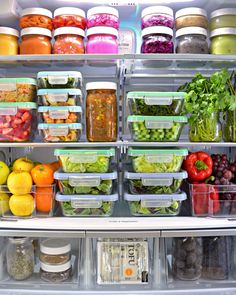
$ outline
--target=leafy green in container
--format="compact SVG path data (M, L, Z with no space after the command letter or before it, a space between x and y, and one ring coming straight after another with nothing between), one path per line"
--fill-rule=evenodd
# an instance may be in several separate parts
M71 202L61 202L61 206L62 210L64 216L108 216L112 215L113 207L113 202L104 202L103 200L101 207L99 208L76 208L72 207Z

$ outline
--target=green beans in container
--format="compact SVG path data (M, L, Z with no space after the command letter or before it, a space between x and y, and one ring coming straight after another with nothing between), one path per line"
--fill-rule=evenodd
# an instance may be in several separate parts
M186 94L185 92L145 92L141 91L139 92L128 92L127 97L131 114L134 115L157 116L169 116L180 115L181 111L182 111Z

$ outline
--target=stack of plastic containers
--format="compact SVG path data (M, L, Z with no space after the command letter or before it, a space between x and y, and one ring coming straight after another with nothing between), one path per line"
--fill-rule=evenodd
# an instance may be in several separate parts
M77 217L90 216L111 216L113 212L114 203L118 200L117 187L117 172L111 170L111 165L112 159L115 155L115 150L111 148L112 149L96 150L64 149L56 149L54 155L58 157L62 164L62 170L58 171L54 174L54 178L58 181L60 192L56 195L56 199L60 204L63 216L73 216Z
M80 72L71 71L59 72L39 72L37 77L38 79L38 100L40 107L37 109L42 123L38 124L38 129L42 131L45 142L75 142L80 139L82 131L82 127L81 123L82 113L81 101L82 95L80 88L82 83L82 76Z

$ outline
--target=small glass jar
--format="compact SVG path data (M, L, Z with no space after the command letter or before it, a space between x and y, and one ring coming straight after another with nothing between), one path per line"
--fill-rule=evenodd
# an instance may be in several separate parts
M69 261L65 263L60 265L50 265L40 262L40 269L41 279L47 282L56 283L64 282L65 281L69 279L72 275L72 270L71 261Z
M99 7L94 7L88 10L87 15L87 27L89 28L101 26L111 27L115 29L118 29L119 27L119 13L117 9L111 7L107 7L97 6Z
M142 30L142 40L143 38L141 49L141 53L173 53L174 47L173 41L172 40L173 34L173 30L167 27L160 26L156 26L154 27L149 27Z
M236 142L236 110L226 110L224 116L224 127L223 129L224 141L229 142Z
M47 29L51 31L53 30L52 17L52 12L49 10L42 8L29 8L22 10L20 20L20 27L21 29L33 27L38 27Z
M141 27L142 29L153 26L164 26L168 27L172 29L174 28L174 20L173 11L171 8L164 6L150 6L152 7L148 7L143 10L141 16L142 20L141 23Z
M207 12L203 9L195 7L191 7L187 8L181 9L176 12L175 19L176 19L175 22L176 30L178 30L185 27L199 27L203 28L208 29L208 23Z
M51 41L52 35L50 30L42 28L28 28L21 30L21 34L22 40L20 46L20 54L51 54L52 48Z
M212 31L210 35L211 40L210 51L211 54L225 54L232 55L236 54L236 28L223 28L221 29L217 29Z
M117 100L116 93L117 87L116 83L108 82L94 82L90 83L87 83L86 88L87 92L86 107L87 137L88 141L95 142L109 142L116 141L117 137Z
M0 55L17 55L18 53L18 44L19 32L16 30L11 28L5 27L0 27Z
M208 54L209 52L207 38L207 30L200 27L189 27L187 28L183 28L176 31L176 36L177 42L176 53L181 53L186 54L184 53L195 54Z
M222 8L224 9L219 9L212 12L210 18L210 30L212 31L219 28L225 28L229 27L236 28L236 9L234 8Z
M118 52L118 42L117 40L118 36L118 32L116 29L108 27L94 27L87 30L87 35L88 39L86 47L86 53L91 54L117 54Z
M79 28L71 27L64 27L56 29L54 33L55 41L53 48L53 53L56 54L84 54L85 50L83 41L85 34L83 30Z
M81 9L74 7L63 7L56 9L54 12L54 16L53 23L54 29L57 29L63 27L76 27L81 29L84 30L86 29L86 16L85 12Z
M29 238L24 237L22 238L9 238L8 241L6 256L7 264L7 271L10 276L15 280L25 280L29 278L33 273L34 269L34 250L32 242Z

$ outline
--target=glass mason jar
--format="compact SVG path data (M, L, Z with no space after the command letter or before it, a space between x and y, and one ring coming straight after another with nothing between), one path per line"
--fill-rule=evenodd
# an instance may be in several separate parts
M0 27L0 55L17 55L18 53L18 44L19 32L16 30L11 28L5 27Z
M141 19L142 17L141 27L142 29L153 26L165 26L170 28L173 29L174 25L174 21L173 10L170 8L166 6L152 6L144 9L142 12Z
M119 29L119 11L116 9L112 7L100 6L96 7L94 7L88 10L87 15L87 27L89 28L101 26L111 27L117 29Z
M219 28L232 27L236 28L236 9L234 8L222 8L224 9L219 9L212 12L210 16L210 30L212 31Z
M57 29L63 27L76 27L81 29L84 30L86 29L86 15L84 11L82 9L74 7L60 7L54 11L54 16L53 23L54 29Z
M32 242L29 238L24 237L22 238L9 238L8 241L6 256L7 264L7 271L8 273L13 279L18 280L24 280L28 278L33 274L34 268L34 250Z
M236 28L222 28L214 30L213 30L210 35L211 40L210 51L211 54L226 54L231 55L236 54Z
M218 142L221 140L222 136L222 127L219 118L219 112L214 112L208 115L199 115L199 116L194 122L190 122L189 125L189 137L190 141L195 142Z
M37 8L27 8L22 10L20 20L20 29L35 27L39 27L47 29L51 31L53 30L52 19L52 12L49 10L43 8L39 8L35 7Z
M189 8L184 8L177 11L175 15L175 22L176 30L187 27L201 27L205 29L208 29L208 21L207 14L206 10L200 8L194 7L187 7Z
M173 238L172 251L173 258L172 261L172 269L173 275L175 279L184 280L195 280L199 279L202 273L202 257L203 253L202 242L202 238L189 237L183 238Z
M223 133L224 141L229 142L236 142L236 110L227 110L224 115L224 124Z
M94 82L90 83L87 83L86 88L87 92L86 107L87 137L88 141L95 142L109 142L116 141L117 137L117 100L116 93L117 87L116 83L108 82Z

